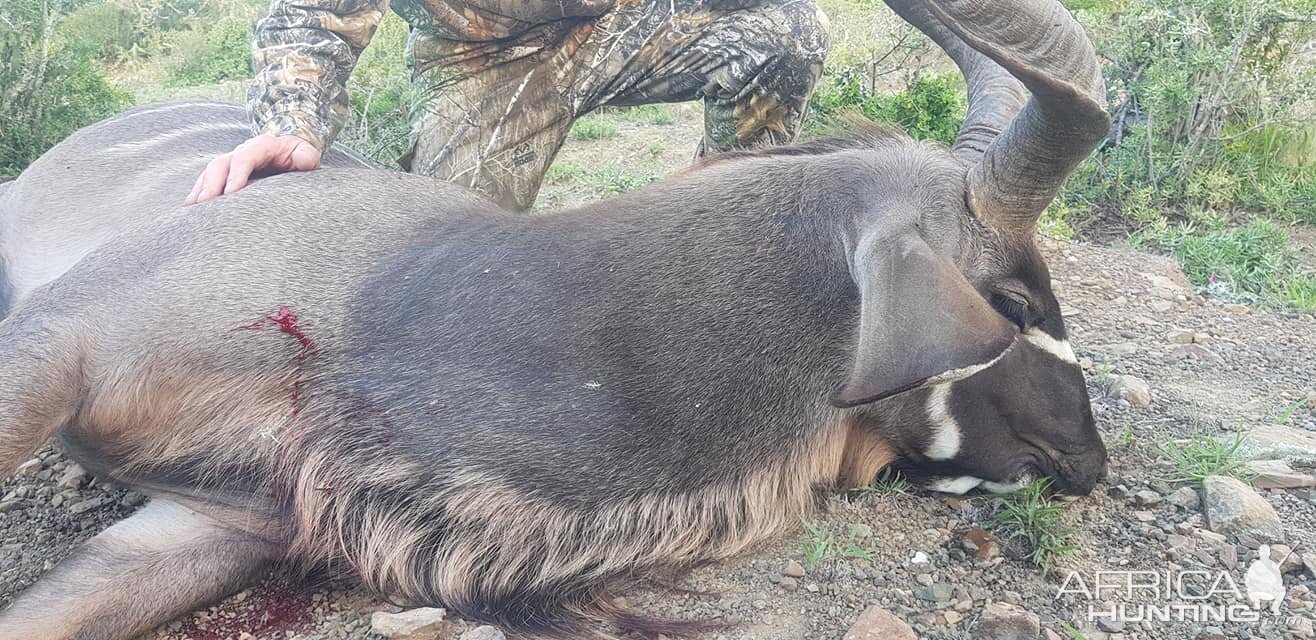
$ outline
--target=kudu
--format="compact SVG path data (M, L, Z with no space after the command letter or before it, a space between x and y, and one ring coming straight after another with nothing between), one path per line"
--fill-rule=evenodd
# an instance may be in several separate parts
M0 474L7 474L51 436L95 475L151 493L151 504L97 536L0 612L0 639L125 638L237 589L276 559L301 567L348 566L370 587L400 602L438 604L531 633L578 637L596 634L581 622L594 613L653 630L662 624L606 608L603 590L616 581L728 556L795 523L814 506L818 488L864 482L892 460L934 473L943 489L1000 488L1043 474L1070 493L1087 493L1104 471L1105 453L1034 235L1035 221L1073 167L1104 137L1103 87L1091 45L1064 8L1051 0L888 2L946 49L967 77L971 107L952 150L886 132L713 158L660 184L573 211L530 217L504 212L459 188L425 178L361 168L336 155L322 171L263 179L239 193L188 209L177 205L203 163L247 135L237 108L192 104L146 107L85 129L48 153L0 194L0 247L12 308L0 328Z

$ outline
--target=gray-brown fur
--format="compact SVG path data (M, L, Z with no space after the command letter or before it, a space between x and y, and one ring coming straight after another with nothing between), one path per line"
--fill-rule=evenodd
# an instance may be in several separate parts
M196 174L212 132L189 123L241 123L238 110L203 105L140 111L85 130L35 164L0 200L0 252L19 301L0 328L0 472L10 471L51 434L94 473L199 512L206 535L173 537L170 550L195 561L204 589L149 597L138 619L101 623L90 636L119 638L220 594L269 558L222 552L235 540L272 548L295 565L351 565L366 583L389 596L500 620L516 628L580 634L580 617L610 582L730 555L798 521L820 489L861 481L893 460L941 476L965 475L1002 484L1041 474L1075 494L1088 491L1104 471L1105 456L1043 263L1029 233L970 213L969 168L945 148L886 134L726 157L648 188L581 209L531 218L498 209L457 186L365 168L335 168L262 180L238 193L186 209L175 205L189 183L170 172L159 187L129 179L104 154L132 152L163 135L184 176ZM0 639L23 637L34 610L94 612L104 605L54 576L0 612ZM151 542L106 531L89 550L138 549ZM168 581L121 553L117 573L141 576L134 588ZM32 250L34 238L56 245L62 235L74 249L50 255ZM78 630L51 626L46 638L78 637Z

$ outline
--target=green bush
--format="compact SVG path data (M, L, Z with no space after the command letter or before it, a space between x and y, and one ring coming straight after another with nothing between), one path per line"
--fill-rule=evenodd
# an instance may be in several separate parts
M123 57L139 43L139 35L135 28L135 18L133 12L118 4L106 1L87 5L70 14L61 20L57 28L57 36L68 46L88 46L99 60L110 61Z
M1297 62L1300 46L1316 35L1316 28L1308 22L1286 19L1292 11L1311 12L1316 6L1311 0L1177 0L1069 1L1086 24L1100 52L1109 62L1106 75L1116 122L1112 142L1076 173L1063 197L1070 203L1098 204L1114 208L1139 225L1157 222L1167 212L1176 217L1193 208L1244 209L1287 221L1311 220L1316 188L1316 161L1310 124L1301 126L1303 106L1316 98L1316 72L1311 64Z
M1263 220L1232 228L1227 227L1222 219L1203 227L1192 224L1173 226L1162 223L1147 228L1134 235L1131 239L1135 245L1163 250L1177 258L1190 281L1222 297L1244 302L1270 304L1308 310L1316 309L1316 276L1302 267L1289 246L1287 233L1275 224Z
M172 68L170 72L172 82L178 85L191 86L221 82L227 80L247 78L251 77L250 56L250 45L253 30L251 22L242 18L229 16L194 30L180 32L175 43L179 61Z
M119 111L130 103L130 97L109 85L93 63L97 53L95 46L80 40L59 38L57 31L65 4L44 5L38 0L7 0L3 10L5 21L17 28L0 29L0 175L16 175L42 153L77 129ZM54 20L44 20L45 11L50 11Z
M917 79L903 91L894 95L885 95L869 91L864 85L863 76L858 67L851 67L829 70L823 85L816 93L808 126L809 130L818 131L833 127L839 114L849 111L857 111L870 119L899 125L914 138L933 140L951 144L963 123L965 114L966 96L963 81L958 75L926 75Z
M397 16L390 13L385 16L368 47L360 58L349 85L352 114L337 140L364 154L383 166L397 167L396 161L407 150L410 128L409 118L413 112L413 96L405 63L405 49L408 32L406 24Z

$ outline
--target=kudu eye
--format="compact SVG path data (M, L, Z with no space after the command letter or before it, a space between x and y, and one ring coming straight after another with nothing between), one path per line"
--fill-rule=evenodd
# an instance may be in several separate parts
M1022 330L1030 326L1029 304L1026 298L1011 292L994 292L989 299L992 307L1016 325Z

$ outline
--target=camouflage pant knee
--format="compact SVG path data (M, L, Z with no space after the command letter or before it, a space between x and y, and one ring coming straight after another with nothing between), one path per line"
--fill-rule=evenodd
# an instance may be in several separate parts
M412 125L413 147L402 162L410 171L440 177L480 190L505 205L523 210L532 206L543 176L577 118L599 107L704 99L705 131L698 154L788 142L796 136L825 58L828 41L826 17L812 0L774 3L739 0L621 0L599 16L531 24L511 38L500 38L498 25L490 24L487 39L453 39L451 30L414 26L410 46L416 100ZM467 34L481 19L497 20L468 7L462 23Z

